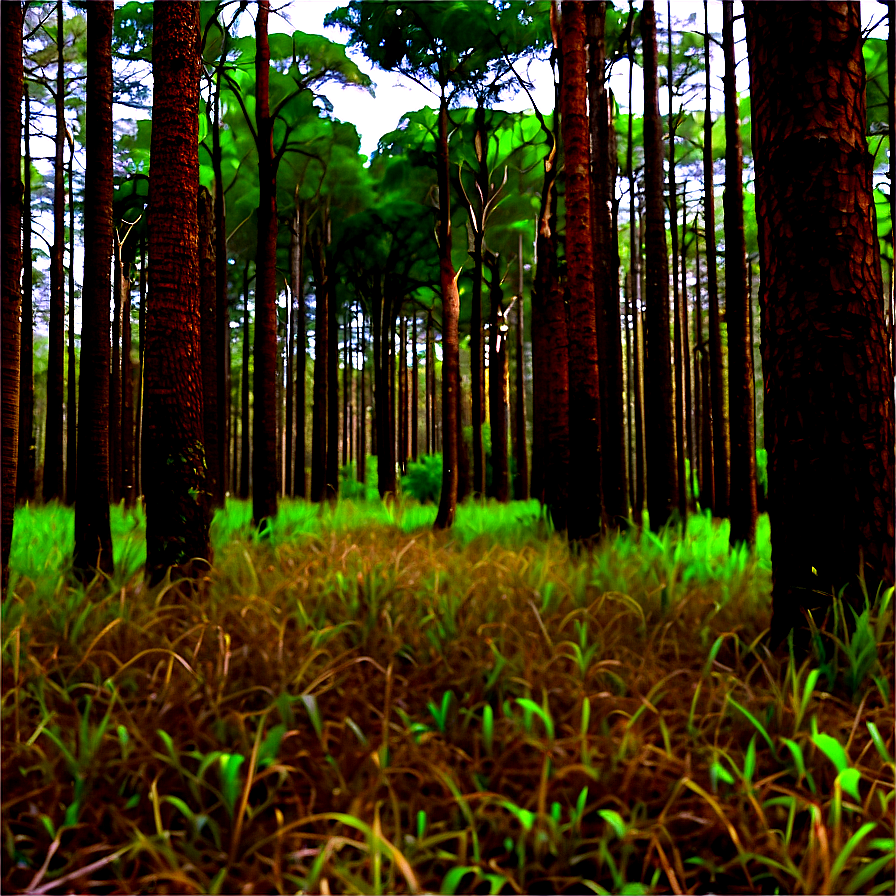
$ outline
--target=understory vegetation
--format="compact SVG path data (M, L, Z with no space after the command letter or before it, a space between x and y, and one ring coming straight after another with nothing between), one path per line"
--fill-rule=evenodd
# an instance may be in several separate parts
M838 602L807 659L769 650L770 554L767 518L761 517L756 551L730 551L727 525L696 514L684 534L631 532L577 556L530 503L465 503L451 532L432 532L435 507L403 498L391 504L343 501L331 508L284 500L273 534L265 543L252 536L249 505L233 501L213 521L214 568L200 585L143 585L143 513L112 508L116 577L86 589L68 581L73 511L55 504L17 512L9 597L2 606L3 892L54 893L889 893L894 889L894 632L891 588L860 615Z

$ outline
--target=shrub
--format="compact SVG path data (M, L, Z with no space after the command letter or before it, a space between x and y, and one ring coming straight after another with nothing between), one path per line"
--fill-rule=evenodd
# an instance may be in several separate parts
M440 497L442 477L442 454L420 455L418 462L409 462L407 466L407 473L401 477L401 485L402 491L410 495L422 503L437 503Z

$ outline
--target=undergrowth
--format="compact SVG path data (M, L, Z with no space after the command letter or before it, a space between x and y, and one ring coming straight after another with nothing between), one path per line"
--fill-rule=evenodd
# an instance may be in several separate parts
M754 553L728 551L726 526L695 516L686 533L623 535L578 558L548 529L535 504L465 504L451 533L430 531L435 508L400 501L391 505L341 503L331 509L287 501L267 542L252 536L248 506L234 501L214 522L215 567L200 586L145 588L141 578L143 516L113 507L117 575L91 591L71 585L66 574L71 542L71 511L56 506L20 512L16 522L11 592L2 609L3 893L123 893L885 893L894 888L894 640L890 589L860 616L836 603L836 620L816 637L815 654L800 664L766 649L770 583L767 520Z

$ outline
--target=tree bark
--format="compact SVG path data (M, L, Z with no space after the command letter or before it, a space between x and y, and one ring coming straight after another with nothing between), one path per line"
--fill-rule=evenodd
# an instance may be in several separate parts
M846 585L845 598L860 610L864 596L894 583L894 470L893 371L887 349L879 245L874 228L871 162L867 147L862 38L857 4L804 3L746 4L746 28L750 67L761 274L762 341L773 575L772 639L779 642L792 627L802 627L801 611L825 604Z
M671 355L669 340L668 264L665 234L665 217L663 203L663 160L662 129L658 107L657 46L655 8L652 0L645 0L641 18L644 59L645 111L644 115L646 224L645 249L647 321L645 379L645 421L647 501L651 531L657 532L668 522L677 504L678 493L673 412Z
M488 252L484 260L490 275L489 358L489 410L491 433L492 496L502 503L509 501L508 437L507 426L508 399L507 380L507 328L504 315L499 259L496 254Z
M218 402L225 398L218 394L219 377L217 312L219 301L217 282L215 215L214 203L211 195L205 187L200 187L198 194L199 254L201 295L200 300L200 333L203 405L203 428L207 467L207 479L208 497L212 509L224 507L222 484L225 473L219 465L221 455L218 442L224 433L219 431Z
M142 475L142 456L141 451L143 428L142 411L143 378L145 331L145 304L147 279L146 256L146 240L143 234L140 245L140 270L139 293L140 299L138 323L138 358L136 392L134 469L135 473L135 489L138 496L143 494Z
M149 241L149 304L147 317L145 391L145 445L147 576L150 585L158 583L171 567L173 575L200 575L212 560L209 536L209 506L206 497L206 464L203 450L199 272L197 198L199 183L198 144L199 82L199 3L171 2L154 6L153 45L154 92L148 213Z
M515 500L528 500L530 495L529 484L529 460L526 417L526 388L524 334L524 281L523 236L521 231L518 235L518 290L514 325L515 349L514 379L515 383L512 437L512 447L515 463L515 472L513 484L513 496Z
M133 397L134 393L133 368L131 361L131 348L132 342L130 317L131 313L130 293L134 254L134 242L132 236L126 240L125 256L119 287L121 291L121 330L122 340L121 363L121 407L120 411L121 431L120 439L121 451L121 495L126 507L132 507L135 501L134 486L134 420Z
M563 0L561 20L561 130L566 160L566 240L568 313L570 469L575 472L576 488L569 488L567 530L570 540L589 543L600 534L602 511L601 486L601 420L594 284L594 274L586 69L586 28L583 0Z
M77 369L75 346L75 302L74 247L75 239L73 174L74 154L74 141L69 133L68 194L69 218L68 332L67 363L66 448L66 480L65 503L70 506L74 504L76 491L77 475Z
M730 461L730 544L754 544L757 513L756 489L753 364L750 319L750 300L747 290L746 247L744 229L742 172L743 164L735 64L733 0L723 3L723 44L725 63L726 182L724 200L726 297L726 317L729 339L729 413L731 454Z
M109 381L108 422L110 477L110 496L112 503L117 504L121 498L121 358L120 350L121 334L121 311L122 249L118 233L113 224L113 272L112 295L113 311L112 324L111 365Z
M19 437L19 405L21 330L21 304L23 188L21 176L21 143L22 125L21 104L23 92L23 5L17 1L3 5L0 37L2 49L0 55L3 89L0 101L0 124L2 128L2 161L0 167L0 197L2 204L2 317L0 321L0 357L2 361L2 391L0 395L0 428L3 446L0 476L2 495L2 513L0 517L0 562L0 597L6 598L9 575L9 562L13 531L16 493Z
M303 498L307 497L306 476L306 401L307 331L304 286L304 262L307 231L307 222L303 204L297 198L293 230L294 243L292 261L293 290L296 297L296 351L295 370L296 426L294 463L294 496Z
M419 409L419 365L418 342L418 315L415 309L412 324L412 375L413 379L412 398L411 443L411 457L415 463L418 458L418 435L419 423L418 419Z
M484 359L482 325L482 297L485 207L490 191L487 158L487 139L484 100L478 102L474 115L475 133L475 146L478 162L476 181L479 203L476 210L470 205L470 225L473 229L473 278L471 294L470 349L471 367L473 480L472 489L473 495L485 495L486 486L484 446L482 427L485 421Z

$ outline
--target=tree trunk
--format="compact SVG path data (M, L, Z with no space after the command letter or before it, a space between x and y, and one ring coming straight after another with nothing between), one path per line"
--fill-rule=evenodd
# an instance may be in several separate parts
M471 365L472 421L472 460L473 472L472 491L474 495L485 495L486 485L484 447L482 427L485 419L484 357L482 331L482 297L485 206L490 192L487 158L487 136L485 124L485 108L483 102L478 102L474 115L476 150L479 165L476 171L476 183L480 205L475 211L470 205L470 225L473 229L473 278L471 294L470 351Z
M2 130L2 162L0 166L0 199L2 206L2 313L0 340L0 357L2 361L2 388L0 422L3 446L0 476L2 483L2 514L0 519L1 547L0 598L6 598L9 575L9 562L13 531L16 491L19 436L19 403L21 330L20 319L21 301L23 186L21 176L21 143L22 125L21 104L23 92L23 5L17 1L3 6L0 62L3 88L0 104L0 126Z
M366 433L367 409L366 386L366 345L365 328L362 316L358 323L358 340L360 357L359 386L359 435L357 468L359 483L366 483L367 431Z
M65 204L63 152L66 137L65 110L63 3L57 0L57 71L55 89L56 136L54 170L54 198L53 202L54 240L50 250L50 301L47 388L46 435L44 449L43 495L45 502L63 497L63 411L64 389L64 327L65 309L64 286L64 214Z
M136 496L143 495L142 476L142 464L141 449L143 428L142 419L142 404L145 328L145 306L147 275L146 262L146 249L145 236L142 236L140 246L140 270L139 293L140 299L138 325L138 362L136 380L135 438L134 463Z
M451 258L451 234L448 135L448 103L444 92L440 104L436 145L439 197L439 213L438 234L442 307L442 448L443 465L441 495L434 528L444 529L452 526L455 518L458 490L458 444L460 427L458 419L458 396L460 385L458 321L459 315L459 296L456 277Z
M514 331L515 339L515 386L512 437L512 447L515 463L515 471L513 485L513 496L515 500L528 500L530 495L529 486L529 470L526 416L526 389L524 335L524 281L523 236L521 230L518 235L518 289Z
M704 123L703 172L704 176L704 215L709 331L709 351L711 384L713 461L714 479L711 508L714 516L724 517L728 516L729 474L727 444L727 421L725 413L724 377L720 315L717 278L713 176L712 125L710 98L710 35L708 23L708 2L705 2L705 42L706 104Z
M312 423L311 444L311 500L318 504L324 500L326 492L327 435L328 371L327 357L329 345L329 316L328 309L329 289L327 278L325 254L325 235L328 225L325 209L322 213L324 217L312 239L311 261L314 275L315 289L315 317Z
M507 328L504 316L499 259L495 253L487 252L485 262L490 275L489 358L489 413L491 424L491 436L492 496L502 503L509 501L508 439L507 426L508 397L507 392Z
M171 567L173 574L199 575L207 568L211 553L203 436L199 261L197 205L199 182L198 141L199 85L199 4L171 2L154 7L153 52L154 96L150 186L148 208L149 244L149 304L147 318L145 390L145 445L147 579L156 585Z
M122 275L121 246L117 230L113 230L113 273L112 296L113 305L111 359L108 408L109 420L108 424L110 475L110 496L112 503L117 504L121 498L121 364L120 345L121 323L121 283Z
M251 452L250 429L250 383L249 372L250 350L249 282L249 261L247 260L244 267L243 287L244 291L243 341L242 352L241 399L241 440L240 463L240 486L239 497L244 500L248 500L250 493L250 458Z
M219 432L218 402L225 398L217 392L219 381L217 308L218 304L215 221L214 206L211 194L205 187L200 187L198 194L199 253L201 297L200 318L200 331L203 408L203 428L207 467L207 486L212 509L224 506L222 483L225 474L220 466L219 438L224 437L224 432Z
M398 395L399 418L398 423L398 458L399 470L403 475L407 470L409 428L408 423L408 390L407 367L407 324L405 315L400 313L399 332Z
M277 438L277 372L278 368L277 329L276 244L277 238L276 171L273 148L274 120L271 116L269 102L270 53L268 39L269 0L259 0L256 17L256 127L259 168L258 244L256 260L255 323L253 355L254 364L253 475L253 521L261 534L267 531L268 521L276 517L278 495Z
M636 382L635 403L636 431L636 480L634 520L638 525L642 525L646 496L646 460L644 406L644 387L646 363L645 359L646 341L645 324L646 266L641 263L641 247L645 241L645 220L643 200L639 198L638 206L637 227L638 234L633 247L633 268L637 278L635 286L638 309L636 313L635 354L634 362Z
M74 247L75 239L73 179L74 144L73 139L69 141L70 149L68 168L69 241L68 312L67 383L66 430L66 482L65 503L70 506L74 504L76 492L77 472L77 383L75 341L75 302Z
M586 27L583 0L563 0L561 20L561 129L566 158L566 239L568 314L570 468L575 471L576 489L569 489L567 529L570 540L589 543L600 534L602 517L600 401L594 284L594 275L586 68Z
M33 332L34 325L32 273L32 215L30 201L22 203L22 224L21 331L20 356L20 404L16 498L17 502L33 501L35 496L36 451L34 417ZM30 107L30 101L27 85L22 84L25 103L24 126L24 157L22 161L24 180L23 196L31 198ZM10 14L14 19L18 13L10 6Z
M684 398L684 421L686 449L688 462L688 485L682 487L690 489L689 504L694 507L696 491L696 439L694 427L691 358L687 282L687 181L685 181L682 193L682 205L681 276L681 322Z
M645 112L644 117L646 227L645 251L647 319L645 381L645 399L647 500L651 530L657 532L668 522L677 504L678 492L672 400L672 373L669 340L668 266L663 201L663 160L662 129L658 106L657 47L655 10L653 0L645 0L641 18L644 59Z
M339 491L339 381L338 322L336 306L335 285L332 277L327 277L328 291L327 305L328 311L327 390L327 417L326 494L327 501L335 504Z
M418 343L418 315L416 309L413 316L412 331L412 348L413 352L412 365L413 386L412 393L411 450L412 461L416 462L418 458L418 435L419 423L418 419L419 409L419 366Z
M433 347L432 314L428 312L425 336L426 342L425 371L425 409L426 425L425 438L425 454L435 454L434 437L434 419L433 406L434 382Z
M629 514L625 452L623 365L619 311L617 255L612 209L615 197L616 164L611 162L611 108L604 78L606 2L585 3L589 45L588 68L588 89L590 120L594 287L596 308L600 387L602 491L607 522L613 526L625 526Z
M736 80L733 1L723 3L723 43L725 62L725 79L726 181L724 201L726 295L726 317L729 339L729 409L731 454L730 463L730 544L754 544L757 513L756 491L753 361L750 321L750 300L747 290L746 249L744 230L742 168L743 164Z
M134 247L132 237L126 241L126 256L120 283L122 316L121 323L122 340L121 369L121 408L120 412L121 428L120 442L121 448L121 495L126 507L132 507L135 501L134 486L134 420L133 397L134 392L133 373L133 366L131 362L131 331L130 312L131 272L133 267Z
M302 203L297 198L293 232L295 241L292 259L293 291L296 297L296 352L295 375L296 407L296 427L294 465L294 496L303 498L307 497L306 476L305 470L306 462L306 386L307 332L304 287L304 264L307 229L307 220Z
M857 4L804 3L746 4L746 28L750 66L761 273L762 340L773 574L772 640L780 641L793 626L801 626L800 610L824 604L845 585L847 599L860 611L864 596L894 583L894 470L893 371L888 354L878 239L874 229L871 162L867 149L862 38Z
M397 493L397 482L395 470L395 448L390 424L391 414L391 377L392 341L390 328L386 322L392 315L393 300L387 296L380 298L378 305L374 307L372 317L372 334L374 369L374 422L372 439L377 460L377 486L381 498Z

